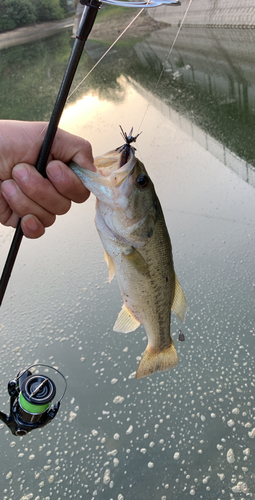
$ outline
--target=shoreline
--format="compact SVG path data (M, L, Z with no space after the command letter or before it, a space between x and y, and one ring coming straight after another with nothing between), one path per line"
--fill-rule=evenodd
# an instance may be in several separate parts
M75 17L74 16L63 20L35 24L19 28L9 31L0 34L0 50L2 50L14 46L51 36L55 34L61 30L69 28L73 26Z
M19 45L52 36L60 31L74 26L76 17L74 16L67 19L36 24L23 27L10 31L0 33L0 50L6 49L10 47ZM127 12L120 17L104 20L97 19L90 36L90 40L102 40L113 41L134 17L134 12ZM145 12L143 12L130 27L125 34L125 39L138 39L156 30L169 26L163 22L158 21L154 19ZM121 18L121 30L119 23Z

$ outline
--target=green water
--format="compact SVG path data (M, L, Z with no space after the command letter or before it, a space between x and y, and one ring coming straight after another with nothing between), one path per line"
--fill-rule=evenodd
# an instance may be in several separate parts
M134 377L139 358L146 346L146 335L143 327L127 335L116 333L112 329L122 302L116 280L109 284L101 245L94 226L94 200L92 196L83 206L76 205L37 241L23 241L1 311L1 355L0 372L1 410L8 412L7 382L21 369L39 360L56 366L67 376L68 389L56 419L42 431L36 431L22 438L16 438L2 425L0 432L1 460L1 488L3 500L53 499L124 500L242 499L254 495L255 373L254 367L255 323L254 305L255 285L254 256L255 198L254 143L255 83L253 30L211 30L188 28L182 30L170 58L166 60L176 29L169 27L153 33L138 42L127 40L117 45L84 82L68 102L61 126L90 140L95 156L120 145L119 123L126 130L143 131L137 142L137 155L146 165L162 204L173 247L175 269L186 295L189 309L184 326L172 315L171 331L178 350L179 364L175 369L136 381ZM64 73L73 41L68 30L52 38L0 51L0 115L1 119L48 120ZM91 40L77 72L73 88L77 85L110 44ZM1 267L11 241L12 229L0 228ZM180 327L185 335L184 344L177 341ZM233 450L235 462L227 460L229 450ZM56 379L60 395L63 381Z

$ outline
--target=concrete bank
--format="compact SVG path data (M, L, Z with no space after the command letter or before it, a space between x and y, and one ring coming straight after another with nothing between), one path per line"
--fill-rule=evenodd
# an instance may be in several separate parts
M255 28L255 7L254 0L192 0L187 14L184 21L184 26L224 27ZM157 21L163 21L166 23L174 25L179 25L183 19L191 0L181 0L181 6L172 7L170 6L163 6L151 9L148 9L148 13Z

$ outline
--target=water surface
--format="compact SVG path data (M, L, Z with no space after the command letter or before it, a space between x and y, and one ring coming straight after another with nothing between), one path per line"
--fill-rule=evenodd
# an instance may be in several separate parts
M14 438L5 426L0 430L1 462L1 486L5 499L52 499L74 498L107 500L156 499L239 499L254 495L255 378L254 361L255 330L254 299L255 290L254 249L255 202L254 197L254 92L255 84L252 30L227 30L183 29L171 56L166 60L174 35L174 28L168 27L138 42L128 41L118 44L71 98L63 115L61 126L90 140L96 156L120 145L119 123L126 130L143 131L137 143L137 155L146 165L162 204L172 243L176 273L186 295L189 308L184 326L172 315L171 331L179 354L179 365L175 369L136 381L134 375L141 355L146 346L146 335L143 327L127 335L113 332L112 328L122 304L116 280L109 284L101 244L94 225L94 196L83 205L76 205L37 241L23 241L1 311L1 410L8 412L7 382L21 369L38 360L57 366L68 378L68 391L55 420L42 431L36 431L23 438ZM48 120L73 41L69 31L45 40L1 51L0 117L6 119ZM91 41L80 65L75 84L79 82L109 44ZM12 229L1 227L1 265L3 265L12 235ZM185 343L177 342L180 327L185 335ZM23 97L29 93L30 102Z

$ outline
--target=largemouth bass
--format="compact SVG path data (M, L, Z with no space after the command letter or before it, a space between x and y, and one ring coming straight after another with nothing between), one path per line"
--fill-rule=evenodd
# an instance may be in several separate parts
M96 172L86 170L71 162L70 167L79 177L85 185L97 198L95 223L105 250L105 257L109 270L109 282L116 275L124 302L113 329L125 333L135 330L142 323L147 333L148 344L136 372L136 378L144 377L158 371L168 370L178 365L178 356L173 340L170 335L170 325L171 311L172 309L180 320L184 321L187 308L186 298L175 274L170 239L159 200L155 192L154 186L143 164L136 158L134 149L129 145L128 155L125 149L109 152L95 159Z

